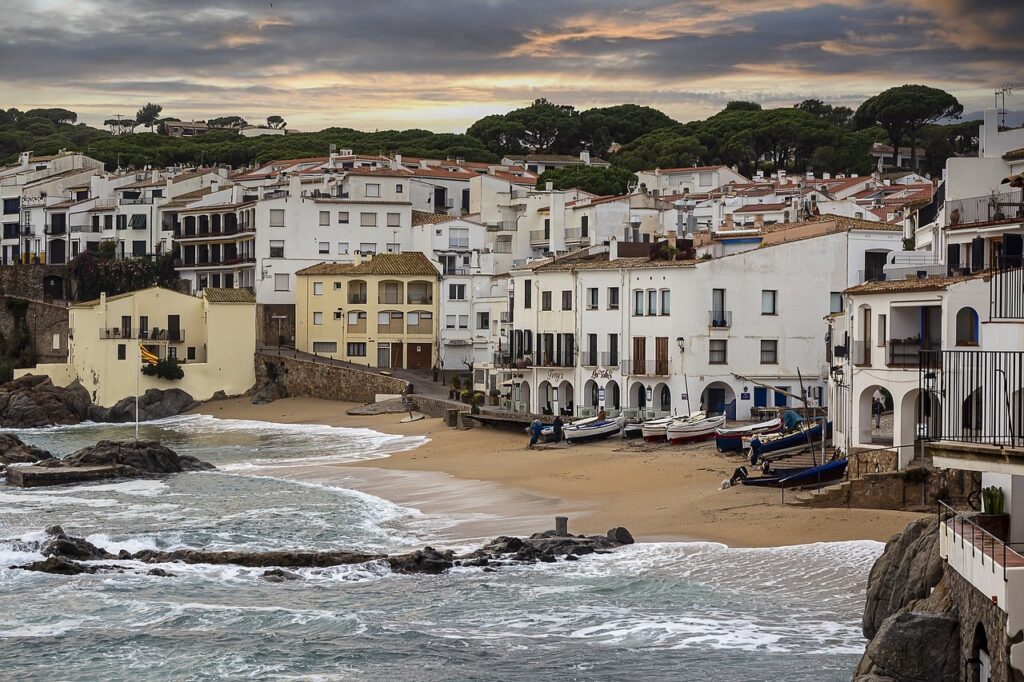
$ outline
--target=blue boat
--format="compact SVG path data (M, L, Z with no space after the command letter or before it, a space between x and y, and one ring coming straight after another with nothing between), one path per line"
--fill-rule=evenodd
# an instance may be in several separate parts
M825 433L825 439L830 440L832 436L832 422L827 420L824 424L819 420L815 425L808 427L802 425L797 429L778 434L755 435L750 441L751 459L751 464L756 464L759 459L767 458L776 459L801 452L821 443L823 429Z
M756 477L749 477L742 479L743 485L788 488L828 484L844 478L848 464L848 458L842 458L821 465L802 468L789 468L776 470L767 475Z

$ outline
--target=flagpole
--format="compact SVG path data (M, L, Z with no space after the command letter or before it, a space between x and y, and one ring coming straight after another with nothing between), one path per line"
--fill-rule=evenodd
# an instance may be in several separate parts
M140 377L142 370L142 364L141 341L140 344L140 349L135 352L139 360L136 375L135 408L135 441L138 442L139 436L139 391Z

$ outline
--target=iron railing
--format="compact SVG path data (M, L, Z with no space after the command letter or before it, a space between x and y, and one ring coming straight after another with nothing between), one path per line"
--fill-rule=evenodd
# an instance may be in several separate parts
M866 366L871 364L872 360L871 356L872 342L863 340L854 340L852 343L852 354L851 358L854 365L859 366Z
M1024 218L1024 191L1018 189L1007 192L993 193L986 195L945 201L947 224L951 226L997 222L1008 220L1018 220Z
M948 546L955 546L959 535L960 552L966 553L968 544L970 547L971 557L979 556L983 568L987 558L989 570L996 576L1001 569L1003 581L1008 582L1007 570L1011 561L1024 567L1024 557L1014 547L1022 547L1022 543L1008 543L998 538L975 522L967 512L960 512L940 500L937 506L939 532L947 539Z
M919 386L929 409L937 413L924 418L922 438L932 441L945 441L1004 447L1024 447L1024 351L942 350L944 351L921 351L919 363Z
M724 310L711 310L708 315L709 319L709 326L713 328L730 328L732 325L732 311Z
M580 354L580 366L585 367L610 367L617 366L619 361L617 353L603 352L595 352L585 351Z
M666 376L670 374L670 365L669 358L646 359L642 359L636 358L623 360L621 364L621 370L624 375L641 376Z
M923 341L919 339L911 340L890 340L888 347L888 356L887 363L889 367L900 368L916 368L920 365L920 351L936 351L941 349L941 341L933 340Z
M549 241L549 237L544 230L531 230L529 234L531 244L545 243Z
M1007 259L996 268L989 281L990 295L990 319L1024 319L1024 269L1021 265L1019 256L1015 259Z

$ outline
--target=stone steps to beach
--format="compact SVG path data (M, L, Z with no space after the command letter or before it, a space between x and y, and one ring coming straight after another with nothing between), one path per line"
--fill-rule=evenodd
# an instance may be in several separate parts
M838 483L829 485L818 489L797 492L791 495L787 495L785 500L787 504L795 506L808 506L814 504L819 503L825 499L837 495L845 495L846 489L850 487L850 481L845 480Z

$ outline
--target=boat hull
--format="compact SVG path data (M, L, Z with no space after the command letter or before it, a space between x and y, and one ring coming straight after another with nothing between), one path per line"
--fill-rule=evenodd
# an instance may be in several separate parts
M770 475L746 478L741 482L745 485L760 487L766 487L787 488L823 485L843 479L849 461L844 458L818 466L795 469L783 469L777 470Z
M806 430L795 431L764 442L755 435L750 441L750 447L752 455L752 463L756 463L757 459L767 456L775 458L798 453L821 444L822 436L822 426L820 423ZM832 437L832 423L828 421L826 429L826 440Z
M749 438L756 435L781 432L783 422L779 419L774 419L766 422L733 429L717 429L715 435L717 451L722 453L733 452L741 452L744 448L744 438Z
M724 415L699 421L670 426L666 432L666 438L670 444L683 444L703 441L713 439L716 431L725 421Z
M605 439L618 434L622 429L622 422L615 420L607 420L603 422L594 422L582 427L568 427L563 430L564 437L567 442L571 444L580 444Z

